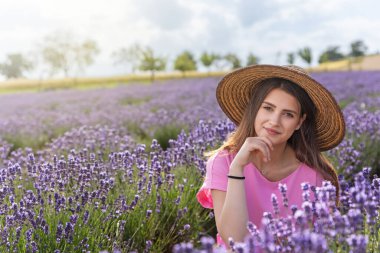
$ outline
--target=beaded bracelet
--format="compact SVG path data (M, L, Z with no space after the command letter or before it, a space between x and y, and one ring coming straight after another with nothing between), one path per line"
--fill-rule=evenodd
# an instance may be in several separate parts
M227 175L228 178L235 179L244 180L245 178L245 176L240 177L238 176Z

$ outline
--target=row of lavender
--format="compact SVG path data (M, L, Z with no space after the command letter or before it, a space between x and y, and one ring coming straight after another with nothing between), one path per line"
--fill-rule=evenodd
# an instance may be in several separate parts
M170 141L170 148L164 151L154 139L149 149L140 144L132 144L122 151L108 152L109 147L101 140L94 140L94 151L84 148L80 150L71 149L67 156L58 157L46 151L11 157L6 168L1 169L0 212L3 219L1 234L2 242L0 246L1 251L20 252L98 252L103 249L118 251L142 250L167 253L176 242L198 236L199 231L207 232L208 228L213 228L212 213L206 212L195 202L195 191L199 186L200 178L205 172L205 164L202 154L206 149L220 143L233 128L232 123L201 122L188 135L182 132L177 139ZM87 129L94 139L100 133L106 133L107 129ZM113 143L114 135L108 135L106 141ZM200 220L198 224L191 222L194 218ZM71 144L77 145L83 140Z
M1 209L5 219L2 235L4 250L19 252L54 251L58 252L87 251L95 252L104 248L115 251L121 250L128 251L134 249L159 252L166 251L178 240L188 238L195 239L199 231L207 232L207 228L212 224L212 213L203 212L194 201L195 189L199 188L199 176L204 174L205 164L200 154L208 147L216 146L234 126L229 123L209 123L201 122L188 136L182 133L176 141L171 141L169 150L164 151L153 141L149 154L142 145L137 145L129 151L111 153L107 159L103 159L104 141L95 142L97 154L84 149L78 152L71 150L68 156L47 160L42 152L37 158L30 152L23 167L16 164L9 164L8 168L1 171L2 177L2 200L10 202L3 205ZM363 231L363 216L361 210L368 212L369 229L377 231L376 223L379 194L379 182L375 180L370 187L368 173L357 177L355 187L348 188L342 178L343 192L342 198L345 208L350 207L346 216L333 209L337 221L331 226L329 213L332 206L334 191L330 185L326 185L326 190L317 193L321 202L314 207L308 202L310 191L317 192L305 185L304 206L305 212L294 210L294 215L301 224L297 234L292 233L290 220L278 224L287 224L287 230L283 231L286 227L272 228L266 231L265 247L269 250L280 251L276 242L279 233L285 233L293 239L287 245L291 250L294 245L301 250L326 249L327 245L325 234L309 231L307 225L313 214L323 216L325 220L319 219L321 228L332 237L334 231L337 238L344 241L346 235L354 241L361 238L352 236ZM359 250L369 242L364 236L363 242L356 246L349 242L350 246ZM262 244L260 234L252 225L251 229L257 238L257 242ZM268 222L274 226L278 222L268 213ZM22 173L24 167L28 170L26 175ZM309 238L322 238L315 242ZM200 171L192 170L195 165ZM210 241L204 241L209 248ZM303 238L303 243L296 242ZM186 244L187 251L190 246Z
M105 89L81 91L69 90L31 94L16 94L2 96L0 100L0 134L1 140L0 157L7 158L12 150L18 153L17 149L29 147L35 150L40 150L52 145L57 146L54 150L63 150L66 140L51 144L52 139L65 135L72 135L71 131L81 131L80 127L85 126L109 128L126 138L131 137L137 142L149 145L152 138L157 139L162 146L166 147L168 140L177 136L182 129L190 130L200 119L209 120L222 120L226 118L217 105L215 97L215 89L218 79L214 78L192 79L175 80L149 85L139 85L123 86L113 89ZM377 135L378 123L378 111L380 87L380 72L343 72L341 73L319 73L314 76L327 86L337 98L344 110L345 116L350 133L357 136L348 136L342 146L351 146L353 150L347 150L351 155L350 159L336 161L341 171L348 168L350 172L355 168L365 166L380 167L375 160L380 154L370 154L375 149L373 141L364 139L363 134L373 138ZM91 147L91 137L84 145ZM338 156L332 153L333 158ZM356 159L361 156L365 159Z
M355 175L355 182L353 186L349 186L345 180L341 178L340 183L343 187L340 198L343 203L339 208L336 207L335 188L331 183L326 181L321 187L311 187L306 183L301 186L303 190L303 203L301 207L287 205L287 198L286 185L278 185L283 197L280 202L274 194L272 198L273 212L267 212L263 214L262 225L260 230L251 222L247 226L249 233L244 242L235 243L231 238L229 244L234 252L359 252L380 252L379 233L380 179L376 178L371 181L369 177L370 168L365 168ZM185 242L175 245L173 249L174 253L191 252L228 252L225 248L215 246L213 237L201 237L201 248L197 250L191 242ZM280 203L293 212L291 216L284 218L278 216ZM315 196L315 201L310 201L310 194Z
M218 78L207 78L209 79L175 80L147 85L140 84L134 85L121 85L115 88L79 91L73 90L52 91L32 94L19 94L3 95L0 100L0 132L3 140L13 144L14 148L23 147L30 147L39 149L51 140L74 128L82 126L106 125L115 129L126 129L137 137L152 139L157 129L173 124L179 128L189 128L189 124L196 124L199 119L219 119L223 118L221 111L217 109L216 100L213 95Z
M202 79L188 79L167 81L163 83L155 83L151 85L134 85L122 86L112 89L104 89L80 91L74 90L53 91L33 94L14 94L1 96L0 103L0 133L2 138L13 145L15 149L28 146L36 149L40 149L53 138L60 136L64 133L73 128L85 125L107 125L115 129L125 128L140 137L154 137L157 129L174 124L181 128L187 127L192 123L196 123L199 119L214 120L224 119L223 114L217 105L215 97L215 89L219 78L206 78ZM344 107L348 104L348 114L357 109L374 110L379 102L380 73L374 72L346 72L344 73L323 73L315 74L315 78L326 84Z
M215 229L212 213L202 209L195 201L195 194L201 183L200 177L204 174L204 164L203 151L216 146L234 126L224 119L214 100L215 79L184 80L179 83L168 83L145 87L120 87L114 90L88 91L78 94L67 91L57 93L20 95L17 105L14 96L5 97L3 108L12 108L11 100L20 111L2 112L2 136L9 136L1 145L2 158L0 200L2 251L27 252L78 252L87 251L96 252L103 249L111 251L170 251L173 245L182 241L193 241L196 245L202 235L215 235ZM342 210L333 210L322 203L313 204L309 210L308 193L305 193L305 205L294 211L295 218L300 220L296 231L289 220L277 221L275 214L267 216L268 229L261 231L252 230L254 247L264 247L268 250L278 252L288 249L324 249L337 239L336 250L360 250L364 246L375 250L380 241L370 231L378 231L379 188L376 180L371 183L367 175L358 175L354 186L347 185L342 196ZM321 74L317 77L327 83L332 91L338 93L340 102L346 106L344 111L349 131L347 137L340 147L332 151L331 156L339 158L336 162L340 169L349 168L348 176L367 162L374 166L379 160L376 153L379 143L379 91L379 73L357 73ZM170 124L193 126L188 135L183 132L170 142L170 148L163 151L155 140L150 147L143 147L135 137L144 133L148 139L157 131ZM24 137L30 136L32 140L47 133L54 137L54 128L71 130L37 150L26 148L15 150L12 136L19 133ZM327 218L319 220L321 229L310 229L305 225L311 216ZM332 195L330 186L326 185L327 190L314 191L324 201ZM285 238L288 243L286 247L278 248L278 238ZM190 250L192 243L176 247L177 251ZM356 101L351 101L355 94L346 91L355 87ZM205 247L210 248L210 241L204 238ZM338 229L343 224L350 228L343 231ZM369 161L361 160L367 154ZM341 85L346 85L346 89L339 90ZM196 124L201 117L207 119ZM82 124L89 126L73 128ZM35 102L38 108L30 107ZM19 122L13 125L19 115ZM312 190L305 186L305 192ZM289 227L277 226L282 223ZM342 176L342 185L346 185Z

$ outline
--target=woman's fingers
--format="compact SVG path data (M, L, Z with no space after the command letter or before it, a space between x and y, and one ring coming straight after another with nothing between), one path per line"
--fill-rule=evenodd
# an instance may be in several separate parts
M255 149L260 151L261 152L263 156L263 160L266 162L270 160L271 159L270 156L271 150L273 150L274 149L272 141L269 138L265 137L253 137L251 140L253 150L252 151L256 150Z
M272 151L274 150L273 144L271 140L267 137L264 136L262 137L257 138L265 142Z
M259 140L259 145L261 153L262 151L264 161L266 162L270 160L270 153L268 145L263 141L261 140Z
M268 144L263 140L257 138L255 139L254 139L252 147L253 148L252 152L253 151L257 150L261 152L263 156L263 160L266 162L270 160L270 149Z
M272 142L269 138L265 137L248 137L242 147L238 153L237 157L239 161L239 164L245 165L250 162L252 162L253 157L257 155L261 155L264 162L267 162L271 160L271 151L275 149Z

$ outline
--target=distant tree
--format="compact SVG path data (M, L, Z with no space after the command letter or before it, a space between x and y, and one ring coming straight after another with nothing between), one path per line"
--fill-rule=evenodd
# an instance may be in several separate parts
M185 51L176 57L174 64L174 69L177 70L181 71L183 74L183 76L185 76L185 72L188 71L196 70L197 69L196 62L192 53L188 51Z
M151 73L151 80L153 83L155 76L155 72L157 71L161 71L166 69L166 61L167 60L162 57L155 56L154 51L149 47L144 48L146 49L142 49L141 54L141 58L140 62L139 69L143 71L150 71Z
M203 52L200 58L200 60L205 67L210 71L210 67L213 65L216 60L220 58L221 57L216 54L212 53Z
M224 59L232 65L232 69L236 69L241 67L241 62L237 55L232 53L230 53L226 55L225 54Z
M310 66L312 61L312 52L310 47L305 47L301 49L298 52L298 54L301 58L302 59Z
M249 53L248 57L247 58L247 64L246 64L247 66L254 65L258 64L260 60L257 56L252 53Z
M69 33L62 32L58 32L48 36L44 38L43 42L39 46L39 50L42 54L42 58L45 63L49 66L50 70L50 76L63 71L64 76L67 77L75 70L79 72L84 71L84 68L92 64L94 61L95 56L99 53L99 49L96 42L92 40L86 40L80 43L75 40L73 36Z
M295 61L295 55L292 51L291 53L288 53L287 56L287 63L291 65L293 65Z
M95 59L94 60L95 57L100 51L97 44L94 40L86 40L79 44L75 47L76 53L76 64L80 72L84 71L84 68L93 64Z
M340 52L339 51L339 46L329 46L320 56L318 62L321 63L332 61L336 61L339 60L344 59L345 55Z
M357 57L364 56L368 48L367 47L362 40L356 40L350 44L350 51L349 56L353 57Z
M14 78L18 78L23 77L23 72L26 71L32 70L34 66L33 65L31 61L21 54L20 53L16 53L14 54L8 54L5 61L2 63L0 63L0 73L6 77L7 79Z
M142 56L142 47L138 44L136 43L127 48L122 48L112 53L111 56L114 60L114 64L116 65L123 64L130 65L133 73L138 69Z

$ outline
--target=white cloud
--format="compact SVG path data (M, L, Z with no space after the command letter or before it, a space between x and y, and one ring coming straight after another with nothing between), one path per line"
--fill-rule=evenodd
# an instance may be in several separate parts
M15 52L26 52L33 49L34 45L48 34L58 30L71 31L81 39L91 38L97 41L101 50L95 66L88 69L87 75L102 75L121 74L124 67L113 67L110 55L116 49L138 43L151 46L159 54L164 55L173 60L175 56L185 49L193 51L197 57L205 50L221 53L235 52L244 60L250 51L261 57L263 63L275 63L278 52L282 52L281 59L276 63L285 63L286 54L305 46L311 46L316 60L318 54L329 45L340 45L343 51L348 49L349 43L356 39L363 39L372 52L379 50L380 35L376 32L380 26L380 19L378 13L380 2L376 0L363 1L349 0L333 0L321 2L320 0L270 0L266 1L248 0L188 0L68 0L64 1L48 0L15 0L0 3L0 47L3 53L0 58L4 58L5 54Z

